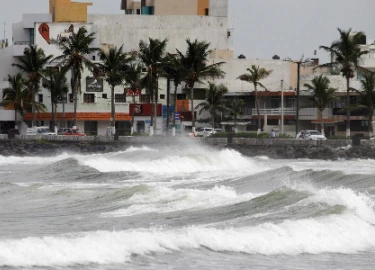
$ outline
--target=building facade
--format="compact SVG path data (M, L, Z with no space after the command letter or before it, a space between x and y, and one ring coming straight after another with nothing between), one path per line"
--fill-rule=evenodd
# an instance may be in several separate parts
M268 91L259 90L260 111L263 131L268 132L272 129L293 136L296 132L298 66L296 62L277 59L257 59L235 58L231 42L234 33L228 18L228 0L147 0L137 1L127 0L121 2L121 8L125 11L125 15L87 15L87 7L92 3L75 3L68 0L50 0L49 14L25 14L22 21L13 25L13 45L0 49L0 89L7 87L6 79L8 74L15 74L19 71L12 65L29 45L36 45L44 50L46 54L57 56L61 54L52 41L69 35L83 26L90 32L96 33L94 46L103 49L123 46L125 52L138 52L140 39L146 41L150 38L168 40L167 52L174 54L177 49L183 52L187 49L186 38L202 40L210 43L211 54L210 63L224 61L223 69L226 78L213 80L216 84L223 83L230 91L225 95L226 99L243 99L246 105L238 124L238 131L256 131L257 115L253 85L238 79L239 75L245 73L253 64L272 71L272 74L262 82ZM110 88L103 78L94 78L90 71L85 70L82 76L81 91L78 97L77 126L88 134L95 135L106 135L110 122ZM307 99L312 95L302 86L323 71L331 80L331 86L338 89L339 100L329 105L324 114L328 135L345 135L341 128L344 124L345 116L340 113L346 93L345 80L339 74L334 76L331 71L316 69L318 59L312 64L303 66L300 70L299 121L299 129L317 128L318 112ZM130 111L136 110L135 131L148 133L151 114L144 90L136 96L136 108L132 104L132 97L128 95L124 86L117 86L115 90L116 128L120 135L130 131ZM181 130L188 129L192 125L190 103L183 84L178 87L176 113L181 116L177 121ZM167 92L168 86L166 78L159 78L159 102L156 123L156 134L162 134L166 130L165 107L167 103ZM73 103L71 88L66 98L58 105L57 118L60 126L70 127L73 116ZM43 88L37 98L47 106L47 112L36 114L40 125L48 125L51 120L50 92ZM0 108L0 133L14 125L14 111L10 108ZM205 101L205 89L208 84L197 84L194 90L194 105ZM375 68L374 45L364 45L364 49L368 49L373 52L362 59L361 66ZM352 115L354 131L362 133L365 128L365 117ZM233 131L234 123L225 112L222 116L223 129ZM95 63L100 59L97 54L86 56ZM31 113L24 116L25 126L30 125ZM352 87L359 87L359 77L352 80ZM197 115L198 119L208 118L208 114ZM208 125L198 121L197 126ZM174 100L174 96L170 93L170 101ZM71 76L68 72L67 77L69 83ZM131 15L152 15L150 16L129 16ZM169 87L173 90L173 82Z

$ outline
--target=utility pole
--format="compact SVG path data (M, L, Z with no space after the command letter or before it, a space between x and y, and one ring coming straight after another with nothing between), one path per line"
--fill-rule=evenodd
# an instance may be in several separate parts
M281 134L284 134L284 90L283 85L284 83L283 78L282 76L281 85Z

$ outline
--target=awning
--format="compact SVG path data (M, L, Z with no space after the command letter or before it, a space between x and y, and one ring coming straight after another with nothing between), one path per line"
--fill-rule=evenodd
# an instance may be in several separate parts
M79 121L110 121L111 116L111 112L103 112L97 113L99 112L77 112L76 115L76 120ZM116 113L115 116L115 120L118 121L131 121L132 117L127 113ZM52 113L37 113L36 115L36 119L39 120L52 120ZM71 121L74 119L74 113L68 112L70 113L65 113L64 120ZM32 117L32 113L28 113L22 118L25 120L32 120L33 116ZM62 120L62 115L64 115L60 112L56 114L56 118L57 122Z

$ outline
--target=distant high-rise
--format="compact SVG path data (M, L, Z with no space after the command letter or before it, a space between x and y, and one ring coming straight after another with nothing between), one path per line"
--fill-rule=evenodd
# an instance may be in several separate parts
M122 0L121 5L121 9L125 10L125 14L150 15L187 15L210 16L227 16L228 10L228 0Z
M52 22L87 22L87 7L92 5L92 3L71 2L71 0L49 0L49 13L52 14Z

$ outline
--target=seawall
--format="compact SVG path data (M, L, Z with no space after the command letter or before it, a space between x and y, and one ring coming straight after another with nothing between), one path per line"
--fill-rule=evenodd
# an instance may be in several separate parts
M73 136L29 136L15 135L14 139L8 139L8 135L0 135L0 155L7 156L11 156L54 155L65 152L82 153L101 153L117 151L121 151L133 146L149 146L162 148L166 146L175 147L188 147L194 144L203 145L208 145L220 149L224 148L233 149L247 156L267 156L271 158L278 158L289 159L300 158L323 159L338 160L336 159L371 158L375 158L375 141L361 140L362 146L358 146L352 147L352 140L337 140L315 141L287 139L268 139L246 138L209 138L170 137L158 136L150 137L146 136L124 137L112 138L114 137L96 136L77 137Z

